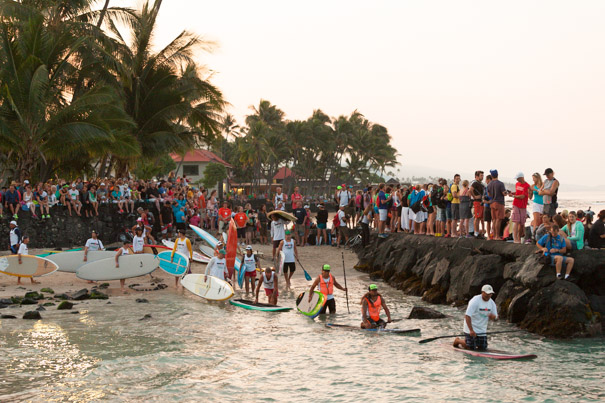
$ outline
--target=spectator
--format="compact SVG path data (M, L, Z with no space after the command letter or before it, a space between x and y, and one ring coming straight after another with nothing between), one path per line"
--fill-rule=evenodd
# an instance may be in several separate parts
M492 230L492 225L491 227L492 220L490 199L488 193L487 188L489 184L493 179L491 175L487 175L485 179L486 179L486 184L483 197L483 204L484 210L483 219L485 223L485 233L487 239L493 239Z
M36 214L36 201L33 193L30 184L27 184L25 188L25 192L23 194L23 209L27 209L30 210L32 218L39 218Z
M285 211L285 209L286 195L282 193L282 188L277 186L276 190L276 194L274 198L274 206L276 210L280 210Z
M581 222L577 220L577 214L573 211L568 214L568 223L560 230L565 234L570 247L570 251L579 250L583 249L584 245L584 226Z
M537 244L539 250L543 252L544 256L550 257L551 266L555 265L556 275L557 279L562 279L561 272L563 264L566 264L566 273L564 278L566 281L569 277L574 263L574 258L563 256L566 252L566 245L565 240L559 233L559 228L557 224L552 225L550 233L542 237Z
M74 182L68 190L71 202L71 206L72 205L74 210L78 216L81 216L81 209L82 205L79 190L75 187L77 186Z
M232 216L232 212L227 201L224 201L222 205L223 206L218 212L219 216L218 231L219 234L225 231L228 227Z
M97 191L97 202L101 204L108 203L109 200L108 195L108 189L106 188L106 184L103 182L101 182Z
M452 195L451 203L452 219L452 229L451 233L454 238L460 235L460 231L458 229L458 222L460 219L460 197L459 199L460 189L459 185L460 183L460 175L455 173L454 177L454 181L450 187L450 191Z
M310 206L305 204L304 208L306 213L306 216L304 226L305 229L304 234L304 241L301 245L301 248L304 244L305 245L309 246L309 234L311 226L311 215Z
M244 213L247 215L248 219L246 223L246 232L245 237L247 246L253 244L253 239L255 235L257 223L256 222L257 216L255 212L252 208L250 203L246 203Z
M34 195L37 203L40 209L40 214L42 219L50 218L49 209L48 197L48 193L45 191L45 187L43 183L39 183L36 191ZM46 214L44 213L46 210Z
M97 189L95 185L93 185L89 188L88 193L88 202L90 205L96 216L98 216L99 215L98 210Z
M235 222L237 229L237 237L239 241L239 246L245 246L246 230L246 224L248 220L248 216L244 212L244 208L241 206L239 206L236 213L233 218Z
M601 249L605 248L605 210L601 210L598 214L597 219L592 226L592 228L590 229L588 241L590 247L596 249Z
M544 211L543 198L539 193L543 185L540 173L536 173L532 174L533 185L531 187L531 191L529 197L533 202L532 212L533 218L531 223L532 233L534 240L538 239L536 232L537 228L540 224L542 215Z
M306 212L303 207L302 201L293 202L293 214L297 219L295 223L294 233L295 237L296 243L302 247L304 246L304 242L301 242L301 238L304 238L305 226L306 216Z
M541 223L538 227L535 234L536 236L536 240L540 239L545 235L549 233L551 228L552 224L551 218L547 215L546 214L542 214L541 219Z
M488 194L492 219L494 223L494 240L502 240L503 227L502 224L505 217L504 202L504 197L507 193L504 185L498 178L498 171L495 169L490 171L492 179L488 186Z
M290 198L293 205L295 203L300 201L302 203L304 200L303 196L300 194L299 187L297 186L295 186L294 191L291 196Z
M327 227L328 216L328 212L325 208L324 204L320 203L318 206L318 211L316 216L317 226L317 234L316 245L321 245L323 244L328 245L328 238L326 229ZM371 208L371 203L369 205Z
M475 179L471 183L471 193L470 195L473 203L474 221L474 236L479 239L484 239L485 229L485 223L483 219L484 215L484 210L483 199L485 191L485 187L483 183L484 175L483 171L479 170L475 172Z
M546 177L542 187L539 192L539 195L543 196L544 212L551 217L556 216L556 210L558 206L557 199L559 187L559 182L554 176L554 172L551 168L547 168L544 173Z
M391 199L391 196L387 196L385 192L384 193L385 183L380 183L379 186L379 191L377 196L379 219L378 227L379 237L386 237L385 231L386 223L388 216L388 203ZM340 215L340 210L344 212L344 206L340 206L343 208L339 210L338 214Z
M440 178L437 185L433 189L433 196L432 194L433 205L436 206L436 236L441 237L445 236L447 216L446 218L446 210L445 187L446 182L444 178Z
M258 221L260 240L260 244L264 245L268 244L268 238L267 234L269 222L267 215L266 205L264 203L260 209L258 215Z
M525 231L525 224L527 217L527 205L528 203L530 186L524 179L524 174L520 172L515 176L516 182L514 195L509 192L509 195L513 197L513 211L512 215L513 229L513 235L514 243L521 244ZM532 242L528 239L530 243Z
M472 204L470 186L468 179L462 182L462 189L459 194L459 203L461 224L460 227L460 237L465 236L468 238L472 237L469 232L469 222L472 218Z
M110 196L111 196L111 201L118 206L120 214L124 213L123 206L124 208L124 202L122 192L120 191L118 186L114 186Z
M336 245L339 248L341 243L344 238L344 245L349 240L347 224L347 219L345 211L346 206L340 206L337 215L339 222L338 231L338 235Z
M213 190L210 194L209 200L208 198L207 202L208 226L209 230L217 229L218 222L217 224L218 211L217 194L217 190Z
M22 240L22 235L20 230L18 227L17 222L13 220L9 223L10 230L9 234L10 250L12 254L17 254Z
M161 234L164 239L169 239L172 237L173 221L173 212L169 201L165 201L160 211L159 217L160 219L160 230Z
M21 206L20 201L21 203L21 195L16 189L15 184L11 184L8 191L5 192L4 197L4 203L6 211L12 215L15 220L18 219L18 213Z

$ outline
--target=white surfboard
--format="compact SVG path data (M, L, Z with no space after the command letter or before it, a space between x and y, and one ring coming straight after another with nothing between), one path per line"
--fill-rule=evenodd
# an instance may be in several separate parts
M119 257L119 268L114 267L116 266L115 258L104 259L89 263L79 268L76 272L77 277L85 280L98 281L107 281L124 279L141 276L151 273L159 266L159 261L156 255L150 254L131 254L127 255L123 255Z
M234 293L232 286L227 282L216 277L211 276L207 276L207 281L205 281L205 274L188 274L181 279L181 284L189 291L196 295L209 300L220 301L226 300L232 297Z
M0 257L0 273L18 277L35 277L44 276L52 273L58 269L58 265L55 263L45 258L29 255L21 255L21 264L19 264L18 254L6 256Z
M58 271L75 273L78 268L88 263L103 259L115 257L116 252L112 251L89 251L87 255L87 261L83 261L84 255L84 251L75 251L71 252L62 252L50 255L45 258L58 264Z
M210 260L211 259L207 257L198 252L194 251L193 251L192 255L193 259L195 262L207 264ZM172 241L166 240L162 240L162 243L167 247L171 249L175 248L174 247L174 242Z
M283 251L280 251L280 252L277 258L277 265L276 270L278 275L281 275L283 272L284 263L285 259L285 255Z
M200 251L206 256L209 258L215 257L214 256L214 249L206 245L202 244L200 244L199 247Z

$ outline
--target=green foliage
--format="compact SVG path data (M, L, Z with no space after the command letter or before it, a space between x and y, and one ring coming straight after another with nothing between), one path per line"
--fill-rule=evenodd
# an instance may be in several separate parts
M205 168L203 177L202 182L205 188L213 188L224 181L227 177L227 171L224 165L217 163L209 163Z
M141 178L163 177L176 168L176 164L169 154L165 153L155 158L142 158L137 161L134 170L136 177Z

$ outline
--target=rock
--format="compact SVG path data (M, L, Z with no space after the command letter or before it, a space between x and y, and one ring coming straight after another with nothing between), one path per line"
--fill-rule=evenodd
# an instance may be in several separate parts
M39 291L42 292L48 293L50 294L54 294L54 290L50 288L43 288Z
M16 319L16 316L12 315L5 314L1 315L0 314L0 319Z
M515 281L519 282L528 288L543 288L553 283L556 280L554 268L540 263L539 260L539 255L535 254L525 260L521 269L513 278Z
M136 301L138 303L149 303L149 301L147 299L143 298L137 298Z
M414 306L407 319L437 319L446 318L447 316L436 310L426 307Z
M78 291L72 294L71 293L71 298L68 299L72 300L80 301L84 300L89 299L90 295L89 294L88 289L82 289Z
M111 285L108 283L103 283L99 285L98 288L103 289L105 289L109 287Z
M89 297L89 299L107 299L109 298L108 295L96 290L92 291Z
M113 302L109 301L105 304L111 304Z
M72 311L69 313L74 314L79 314L79 311Z
M35 309L38 311L44 311L47 309L43 307L45 306L40 305Z
M47 302L42 305L44 306L53 306L56 304L52 302Z
M503 273L503 277L505 280L512 279L516 276L518 272L520 272L523 267L523 262L510 262L512 263L507 263L504 267Z
M512 300L508 308L508 314L507 314L509 322L516 324L522 322L528 312L528 306L530 301L534 294L532 293L530 289L526 289L520 293L515 296Z
M21 305L32 305L37 304L37 300L30 298L23 298L21 301Z
M509 279L505 281L505 282L496 295L495 301L498 311L499 316L503 318L507 317L510 304L515 296L523 291L524 287L520 285Z
M504 266L501 256L497 255L479 255L475 256L467 256L461 264L455 267L450 270L450 287L447 293L447 301L450 302L463 300L467 300L480 293L481 287L485 284L490 284L494 289L497 292L504 282L502 275Z
M3 309L8 307L9 305L4 304L0 304L0 309Z
M144 320L148 320L152 318L151 314L145 314L147 315L143 315L145 316L139 319L140 321Z
M60 310L68 310L73 308L74 304L68 301L63 301L58 305L57 309Z
M38 311L28 311L23 314L23 319L34 319L39 320L37 319L42 319L42 317Z
M600 313L603 316L605 316L605 296L593 295L589 295L591 296L588 296L590 304L592 311Z
M12 296L14 297L11 297L12 304L20 304L22 299L22 297Z
M66 300L70 299L69 295L68 295L64 293L60 293L62 294L57 294L53 297L56 299L62 300Z
M24 298L29 298L35 300L45 299L43 298L45 297L41 294L35 291L31 291L33 292L29 292L25 293Z
M1 298L0 300L0 304L6 305L10 305L14 303L12 299L10 298Z

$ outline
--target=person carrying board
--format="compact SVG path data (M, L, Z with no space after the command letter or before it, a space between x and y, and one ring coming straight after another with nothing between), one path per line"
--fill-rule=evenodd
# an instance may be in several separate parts
M173 262L175 251L183 255L189 257L189 266L186 273L190 273L190 269L193 256L193 249L190 240L186 237L184 228L178 230L179 235L174 244L173 249L171 255L171 262ZM178 287L178 283L179 277L175 275L175 287Z
M18 258L18 263L22 265L22 256L25 255L29 255L28 244L30 240L28 235L23 235L22 239L17 252ZM39 284L40 282L34 280L33 275L30 279L30 280L32 284ZM18 284L21 284L21 277L18 277Z
M116 254L115 257L115 267L119 269L119 257L121 256L130 254L131 250L127 245L125 241L120 249L118 249ZM120 279L120 288L123 293L125 293L126 292L124 287L125 285L125 279ZM135 247L134 238L133 240L133 250ZM141 248L141 252L137 252L142 254L142 249ZM142 231L139 232L142 234ZM133 253L137 253L136 251Z
M218 255L212 258L207 265L205 273L205 282L207 282L209 276L215 277L225 281L231 282L232 279L229 276L225 257L226 253L225 249L221 249L218 251Z
M256 283L256 269L259 268L260 269L258 256L254 254L250 245L245 247L245 251L241 259L242 263L240 270L245 270L245 275L244 279L246 294L248 294L250 289L254 294Z
M487 328L489 320L497 321L498 317L496 304L491 298L494 293L493 288L487 284L482 287L480 295L476 295L470 300L466 311L463 331L466 339L456 338L453 344L454 347L460 347L471 350L478 350L482 351L487 350L488 345L487 340Z
M363 296L361 300L361 311L362 317L361 328L364 329L385 328L391 321L390 312L383 297L378 292L378 288L375 284L371 284L368 289L368 293ZM380 312L383 308L387 316L387 322L380 318Z
M290 290L291 283L291 279L296 269L296 264L295 262L298 258L298 254L296 242L292 237L291 232L287 230L285 233L285 239L281 241L278 247L277 251L277 255L283 251L284 255L283 272L286 284L286 291Z
M309 303L311 301L315 288L319 286L319 290L325 297L326 301L319 314L325 314L329 308L330 314L336 314L336 305L333 293L333 288L335 287L346 292L347 288L341 286L330 272L331 268L329 264L323 264L322 273L314 281L310 289L309 296Z
M272 268L267 267L261 276L261 278L256 287L256 292L255 303L258 303L258 301L261 284L263 285L269 304L276 306L279 293L278 292L278 277L275 272Z

